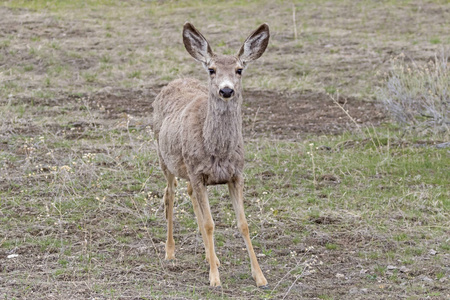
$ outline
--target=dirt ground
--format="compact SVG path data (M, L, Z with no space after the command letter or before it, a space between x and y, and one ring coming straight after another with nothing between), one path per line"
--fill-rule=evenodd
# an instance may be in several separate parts
M436 272L437 264L428 263L437 253L424 252L414 271L399 263L380 258L376 264L366 258L370 251L388 252L409 244L404 240L400 246L368 228L358 216L340 216L330 213L328 217L309 217L306 223L295 218L277 219L277 223L263 222L258 227L259 237L265 244L254 246L260 256L262 268L271 282L271 291L257 291L250 275L244 246L235 228L230 228L221 204L213 207L212 211L223 242L218 251L224 262L220 269L223 282L227 282L223 289L209 289L208 284L208 270L202 260L203 250L200 237L193 224L187 232L181 216L176 222L177 262L164 262L164 225L161 201L162 189L155 185L149 193L148 205L158 210L158 217L140 221L140 210L125 201L138 193L131 188L110 194L111 203L83 212L82 222L59 221L64 218L50 218L45 222L45 213L59 194L72 194L69 186L62 186L60 191L39 189L25 198L20 198L23 189L50 185L51 180L44 176L38 180L26 179L24 169L36 168L19 162L8 161L4 165L0 188L4 191L1 218L7 224L0 239L0 295L7 299L202 299L226 297L241 299L280 298L294 299L411 299L410 286L422 286L430 296L426 299L444 299L448 292L448 281L429 280ZM152 102L167 80L156 80L157 74L151 74L147 82L144 74L122 75L128 71L113 67L111 79L101 74L93 76L88 70L96 67L106 32L111 29L92 21L80 31L81 21L74 19L64 21L28 9L16 10L0 7L0 36L5 40L15 35L12 42L0 44L3 95L1 106L13 105L15 112L4 111L2 120L0 150L26 156L30 150L19 148L15 143L19 135L38 140L41 135L54 136L57 140L74 142L74 149L55 150L53 159L43 155L32 163L48 166L54 161L63 161L67 152L105 153L115 158L114 148L140 148L135 145L119 145L109 141L98 146L107 131L123 131L124 124L145 133L151 124ZM312 135L335 135L354 130L358 126L378 126L388 119L385 111L370 97L357 97L351 90L334 101L323 91L310 89L278 90L269 88L255 89L256 83L244 91L244 136L247 141L260 139L298 141ZM52 59L61 63L63 73L48 73ZM290 232L309 232L301 242L293 244ZM347 57L361 55L362 48L353 48L350 44L345 47ZM125 80L139 80L138 84L114 86L117 75ZM50 42L49 50L38 50L34 37ZM419 59L427 58L434 48L426 47L417 51ZM442 14L425 5L421 17ZM136 227L115 224L129 219L138 219ZM130 37L123 35L106 42L108 47ZM248 201L248 214L255 214L259 211L255 203ZM284 48L275 43L274 49L292 52L296 45L290 44ZM387 45L386 57L404 46ZM113 25L115 31L126 30L114 27L120 23L125 27L130 25L131 20L119 20ZM27 71L18 74L16 69L27 69L30 64L34 66L28 78ZM339 85L336 80L325 76L323 81L330 85ZM122 178L124 187L132 180L131 172ZM378 69L381 60L375 57L369 64ZM95 118L95 123L86 118L86 106ZM34 236L44 240L39 245L28 241ZM188 205L180 199L178 210L188 209ZM85 44L76 45L80 40L89 40L89 49L84 49ZM262 196L250 188L246 193L254 197ZM30 205L14 205L16 199L22 199ZM159 172L151 179L162 183L162 176ZM7 240L17 240L17 246L2 244ZM280 34L274 38L279 43L288 37ZM118 164L126 171L132 162ZM45 237L55 238L57 242L45 243ZM378 265L393 265L382 271L378 270ZM432 247L439 242L432 239L426 242ZM136 44L145 44L141 37L136 37ZM71 243L62 247L57 239ZM334 251L329 245L338 245L340 251ZM106 163L98 167L106 169L111 167ZM93 19L101 19L95 10ZM69 51L84 53L80 57ZM228 198L219 192L220 200ZM393 214L392 219L405 217ZM194 73L186 70L186 77ZM270 170L264 176L272 177ZM51 45L53 39L60 44ZM88 188L79 194L89 193ZM395 276L395 281L385 279ZM323 67L319 72L328 73ZM113 61L125 59L113 57Z
M308 134L339 134L347 130L354 130L356 126L376 126L386 119L386 113L381 106L372 101L364 101L353 98L340 97L336 102L327 94L309 92L299 93L294 93L270 91L245 91L244 97L245 101L243 108L244 120L244 134L246 138L265 137L295 141L299 141ZM152 102L159 91L159 87L154 89L142 90L116 90L110 89L89 96L89 98L93 105L104 107L109 118L120 118L124 113L134 116L144 117L152 115Z

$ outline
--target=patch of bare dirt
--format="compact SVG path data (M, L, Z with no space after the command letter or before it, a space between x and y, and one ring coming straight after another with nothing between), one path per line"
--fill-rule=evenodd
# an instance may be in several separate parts
M243 126L244 135L248 137L267 137L279 139L295 140L308 134L338 134L344 131L355 129L356 125L338 105L334 103L330 97L324 94L310 92L300 93L287 93L271 91L246 91L244 97L243 113L244 117ZM148 117L150 122L152 115L152 103L161 87L156 87L155 89L137 90L132 90L107 88L88 96L89 102L92 107L101 109L105 111L108 119L120 118L125 113L133 116ZM348 113L358 125L377 126L386 118L382 109L373 102L360 100L349 97L341 97L339 103Z
M89 96L89 101L92 106L99 108L105 111L108 119L120 118L125 113L134 116L144 117L148 116L151 120L153 109L152 104L157 94L156 89L158 88L141 90L137 89L114 89L110 87L107 87L94 94Z
M356 125L338 105L334 103L328 95L310 92L300 93L280 93L269 91L251 91L245 93L245 102L243 110L245 116L244 121L244 130L246 135L266 136L281 139L295 139L306 134L339 134L346 130L354 129ZM354 98L346 97L341 97L339 100L340 104L357 123L361 125L372 125L377 126L385 117L384 111L373 102L363 101Z

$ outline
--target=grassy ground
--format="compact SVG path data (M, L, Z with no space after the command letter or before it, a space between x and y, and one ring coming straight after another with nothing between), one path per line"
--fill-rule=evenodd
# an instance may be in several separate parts
M245 82L247 88L277 90L309 90L333 92L339 90L347 96L366 96L374 93L374 85L388 68L390 58L403 52L415 61L426 60L450 44L448 33L449 13L445 1L404 2L388 1L381 3L370 1L313 2L299 1L293 6L291 2L279 1L254 2L240 1L231 2L213 1L172 1L160 3L141 1L106 1L4 1L4 6L13 8L3 12L6 16L1 46L4 52L2 56L6 79L11 81L2 94L24 92L38 97L54 94L55 89L76 92L97 90L99 86L146 87L167 83L181 74L204 78L197 65L186 52L180 40L180 29L186 20L196 24L208 38L217 52L234 53L252 29L264 21L270 23L272 34L270 49L257 65L252 66ZM30 8L32 12L25 13L21 7ZM293 12L297 18L294 27ZM235 18L226 17L230 12Z
M348 119L349 126L332 130L323 124L322 130L286 131L282 139L254 132L274 130L257 115L271 116L254 101L249 102L244 130L246 142L246 212L260 263L271 289L260 291L254 285L244 244L237 231L235 218L225 187L209 188L223 288L214 290L208 287L208 270L194 215L183 182L178 189L175 220L176 262L164 262L165 224L162 201L164 182L157 160L151 124L151 103L163 84L183 75L205 79L201 69L182 48L180 29L188 19L204 33L218 52L233 53L252 29L262 22L269 22L273 34L267 53L249 69L244 80L246 92L253 100L260 90L270 92L275 107L277 102L296 103L326 101L322 94L340 91L343 98L370 101L390 67L390 59L403 52L409 61L425 62L449 47L450 6L444 1L374 1L302 2L269 1L265 2L178 1L160 2L107 0L103 1L3 1L0 10L0 176L0 297L7 299L204 299L214 298L259 299L389 299L449 299L450 269L450 221L449 149L438 146L450 139L445 133L415 135L387 122L374 128L369 121ZM365 106L354 104L354 113Z

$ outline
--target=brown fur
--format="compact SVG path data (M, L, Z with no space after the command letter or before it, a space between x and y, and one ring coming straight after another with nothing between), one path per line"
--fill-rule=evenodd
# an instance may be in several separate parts
M162 90L155 100L154 107L155 124L154 129L158 143L158 149L161 160L172 174L183 179L199 181L207 185L226 183L236 176L241 175L244 163L243 140L241 130L242 123L241 112L242 100L239 96L235 101L225 102L221 99L208 99L208 91L199 81L192 79L179 79L172 82Z
M243 207L243 184L244 148L243 144L241 107L242 103L241 82L241 72L247 63L261 56L267 45L269 36L268 25L262 25L247 39L237 56L214 55L206 39L190 24L186 22L183 33L185 46L189 53L210 71L209 88L194 79L177 79L164 88L153 103L154 111L153 129L158 143L158 153L161 166L168 183L164 196L168 232L166 244L166 259L174 259L173 218L173 209L174 191L176 184L175 176L188 180L188 189L205 246L206 257L210 264L210 285L215 286L221 285L218 270L220 263L215 253L213 238L214 227L206 191L206 185L228 184L233 205L238 221L238 227L242 234L250 256L253 276L259 286L265 286L267 281L261 271L255 256L249 235ZM222 89L234 91L229 95L223 96Z

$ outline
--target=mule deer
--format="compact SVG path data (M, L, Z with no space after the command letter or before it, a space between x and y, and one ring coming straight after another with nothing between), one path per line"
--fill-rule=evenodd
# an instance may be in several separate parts
M205 247L206 259L210 265L209 277L211 286L221 286L218 268L220 264L215 252L213 236L214 225L207 194L207 185L228 184L232 204L236 214L238 228L243 237L250 258L252 275L258 287L267 287L267 281L261 270L252 246L243 205L243 177L244 155L241 108L242 100L241 76L248 63L259 58L265 52L269 39L269 27L264 23L247 38L236 56L215 54L202 34L191 23L185 23L183 30L183 41L186 49L193 58L202 63L209 75L209 87L205 87L196 79L177 79L164 88L153 103L154 111L153 127L158 146L159 161L167 182L167 186L164 194L165 212L167 223L166 259L174 259L173 218L174 192L177 183L175 176L188 180L188 190Z

